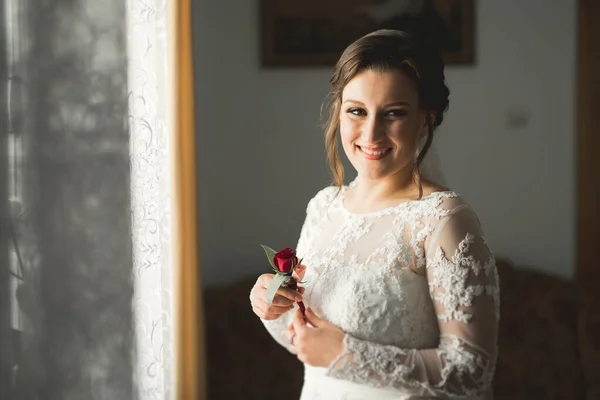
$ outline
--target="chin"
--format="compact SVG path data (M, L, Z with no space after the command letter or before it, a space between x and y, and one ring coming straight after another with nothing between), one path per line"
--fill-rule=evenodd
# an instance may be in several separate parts
M381 170L378 171L370 169L362 168L355 168L355 169L359 178L368 180L372 181L376 181L381 180L388 178L393 175L391 171L387 171Z
M386 167L382 168L367 167L363 164L354 162L352 164L357 172L357 176L362 179L373 181L378 181L390 179L396 179L399 175L404 175L404 171L410 166L408 165L398 165L393 168Z

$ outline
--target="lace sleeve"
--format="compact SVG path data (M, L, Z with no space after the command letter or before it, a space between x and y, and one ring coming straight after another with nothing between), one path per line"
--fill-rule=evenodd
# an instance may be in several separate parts
M297 354L290 345L286 336L286 331L293 318L294 313L296 312L297 304L293 309L287 312L276 320L266 320L260 319L265 327L266 329L276 342L287 350L293 354Z
M276 320L261 320L267 330L275 340L276 342L288 350L291 354L296 354L295 350L293 350L288 341L286 335L286 331L292 320L295 313L298 308L298 304L295 304L293 309L289 311ZM296 249L299 258L303 258L308 250L307 248L313 232L313 221L315 217L316 199L319 194L318 194L310 200L307 206L305 219L301 229L300 237L299 238Z
M464 207L442 220L425 245L428 285L440 328L440 340L437 348L425 349L404 349L357 339L347 334L344 340L345 350L328 368L327 374L333 377L381 388L401 389L409 387L420 387L423 394L453 396L477 396L486 393L490 387L495 368L497 349L496 342L499 313L499 297L498 278L494 259L483 237L478 219L470 208Z

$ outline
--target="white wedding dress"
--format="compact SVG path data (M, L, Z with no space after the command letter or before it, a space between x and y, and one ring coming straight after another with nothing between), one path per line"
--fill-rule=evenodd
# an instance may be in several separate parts
M320 191L308 204L306 217L296 251L306 267L304 303L345 332L345 351L326 368L305 365L304 384L300 400L374 400L447 398L492 399L491 383L495 368L497 352L497 325L499 317L499 292L497 271L493 257L484 239L478 218L468 204L453 191L439 192L375 212L364 214L353 213L344 207L343 196L348 186L337 196L337 187L328 187ZM276 321L263 321L266 328L278 343L293 353L285 333L295 311L291 310Z

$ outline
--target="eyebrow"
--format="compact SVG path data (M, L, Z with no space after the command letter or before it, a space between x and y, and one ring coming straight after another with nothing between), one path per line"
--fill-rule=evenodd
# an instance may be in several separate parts
M408 102L404 101L397 101L385 105L385 107L396 106L400 105L409 107L412 105ZM364 103L357 100L349 99L348 99L344 101L343 104L348 103L353 103L365 106L365 104Z

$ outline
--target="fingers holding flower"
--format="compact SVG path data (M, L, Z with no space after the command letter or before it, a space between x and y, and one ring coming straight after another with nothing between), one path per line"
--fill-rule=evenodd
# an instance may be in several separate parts
M263 320L273 320L278 318L282 315L294 308L294 303L302 300L302 295L305 288L301 288L297 291L284 287L278 288L270 305L266 299L266 292L274 277L274 274L262 274L257 280L250 293L250 303L255 314Z
M311 308L306 308L305 318L300 310L297 311L292 322L288 328L287 333L288 339L299 360L312 366L321 367L327 367L344 351L344 332L328 321L317 316Z
M305 275L306 271L306 265L300 264L294 268L293 277L297 282L302 283L302 281Z
M294 348L294 341L296 334L292 324L291 322L287 329L286 334L286 336L290 345L290 347Z
M302 260L298 258L294 249L290 248L286 248L278 252L267 246L261 245L275 273L275 275L266 291L266 301L268 305L272 305L278 288L285 287L298 292L298 282L304 275L306 267L300 264ZM304 304L301 300L297 300L297 304L304 314L305 308Z

